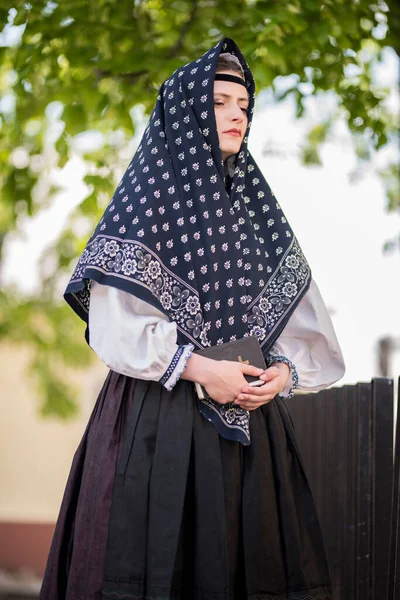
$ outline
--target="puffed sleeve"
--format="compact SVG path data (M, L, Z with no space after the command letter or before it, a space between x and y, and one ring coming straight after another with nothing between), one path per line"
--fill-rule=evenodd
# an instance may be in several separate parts
M92 281L89 314L89 342L91 347L105 364L114 371L135 378L158 381L168 389L172 389L185 369L194 348L192 344L178 346L176 323L170 321L166 315L148 303L124 291Z
M296 387L300 390L309 391L319 391L334 383L343 377L345 370L344 359L334 330L332 322L316 282L312 280L309 289L290 318L286 326L270 351L267 361L268 365L274 362L285 362L291 369L291 376L285 389L281 392L281 397L290 397Z

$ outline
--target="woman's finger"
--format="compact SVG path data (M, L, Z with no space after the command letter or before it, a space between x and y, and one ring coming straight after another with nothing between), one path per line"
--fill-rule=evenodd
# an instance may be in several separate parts
M268 402L273 399L275 395L270 394L259 397L252 397L248 395L244 395L240 394L240 396L233 402L237 405L244 407L244 403L248 407L252 407L256 406L257 407Z
M252 396L258 399L261 397L273 394L276 395L277 391L277 384L274 382L268 382L261 386L248 387L248 385L243 387L241 391L240 395L248 396Z
M274 390L267 393L259 394L254 394L252 393L248 394L240 393L236 399L240 401L247 400L245 401L256 402L261 402L266 401L273 398L276 394L275 390Z
M271 381L273 379L277 377L279 377L280 373L279 368L275 366L274 366L267 368L258 378L263 379L267 381Z
M268 404L272 399L273 398L270 399L262 402L258 402L240 401L240 403L235 404L239 406L243 409L251 411L255 410L259 408L265 404Z

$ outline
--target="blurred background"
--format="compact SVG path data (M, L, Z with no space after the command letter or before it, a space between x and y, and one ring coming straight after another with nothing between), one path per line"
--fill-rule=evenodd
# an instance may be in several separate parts
M255 77L258 94L249 148L279 200L312 267L314 277L327 304L347 363L346 376L336 385L353 384L379 376L396 378L400 373L400 206L398 129L400 109L399 88L400 8L393 1L293 0L281 4L270 0L127 0L0 2L0 475L0 597L37 593L71 461L107 371L84 341L84 326L61 298L74 265L137 146L161 84L179 65L193 60L224 36L233 38L246 56Z

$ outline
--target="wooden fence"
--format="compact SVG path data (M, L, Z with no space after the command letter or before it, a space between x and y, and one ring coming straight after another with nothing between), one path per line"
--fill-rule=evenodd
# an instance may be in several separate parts
M299 445L320 518L331 575L335 600L400 600L400 410L397 422L397 446L394 454L394 395L393 380L379 377L371 382L328 389L315 394L297 395L286 402L293 420Z

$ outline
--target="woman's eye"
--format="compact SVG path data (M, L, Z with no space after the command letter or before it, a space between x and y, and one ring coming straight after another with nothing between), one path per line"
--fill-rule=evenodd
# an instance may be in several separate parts
M215 100L214 105L218 106L222 106L223 104L224 103L220 101L216 101Z
M248 112L248 109L243 107L241 107L241 109L247 116Z

